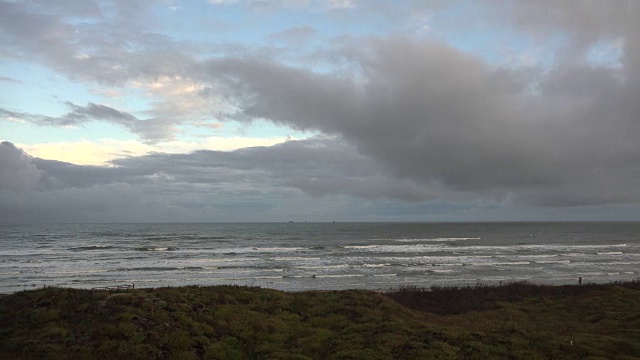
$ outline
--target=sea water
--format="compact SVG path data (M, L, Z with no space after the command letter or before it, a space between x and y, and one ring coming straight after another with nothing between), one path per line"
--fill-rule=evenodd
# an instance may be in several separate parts
M86 288L131 284L140 287L231 284L257 286L293 291L316 289L391 289L406 286L456 286L524 281L554 284L577 284L579 279L597 283L640 279L640 223L577 222L573 223L261 223L147 224L90 224L8 225L0 226L0 293L47 286Z

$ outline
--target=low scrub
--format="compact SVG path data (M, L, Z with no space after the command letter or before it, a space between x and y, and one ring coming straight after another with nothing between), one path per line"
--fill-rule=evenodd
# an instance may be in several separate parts
M487 359L538 359L561 358L566 359L607 358L632 359L640 356L640 282L614 284L553 287L520 283L494 287L435 288L431 289L408 288L382 293L371 291L312 291L291 293L254 287L226 286L140 289L115 292L52 288L20 292L0 298L0 359L40 358L63 359L125 358L130 359Z

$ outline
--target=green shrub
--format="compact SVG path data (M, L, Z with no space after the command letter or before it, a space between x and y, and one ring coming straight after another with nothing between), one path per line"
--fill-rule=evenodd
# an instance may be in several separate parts
M519 283L495 287L487 286L437 289L405 288L383 294L369 291L317 291L290 293L267 289L233 286L139 289L120 293L52 288L21 292L0 298L0 358L104 359L109 358L136 359L320 359L470 359L493 358L534 359L561 358L576 359L619 358L640 358L640 282L615 284L552 287Z

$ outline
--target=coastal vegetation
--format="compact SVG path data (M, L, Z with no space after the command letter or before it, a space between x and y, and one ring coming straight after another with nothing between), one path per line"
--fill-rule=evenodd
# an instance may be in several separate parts
M552 286L517 283L503 285L454 288L402 288L385 292L355 290L288 292L262 288L238 286L183 287L111 291L52 288L24 291L0 297L0 359L51 358L56 359L430 359L640 359L640 280L622 283L574 286Z

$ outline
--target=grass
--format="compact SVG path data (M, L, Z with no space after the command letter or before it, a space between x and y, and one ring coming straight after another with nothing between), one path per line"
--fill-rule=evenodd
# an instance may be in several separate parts
M520 283L497 286L422 289L405 288L383 293L368 291L313 291L292 293L253 287L227 286L142 289L115 292L54 288L25 291L0 298L0 359L40 358L66 359L307 359L640 359L640 281L600 285L566 286L545 286Z

